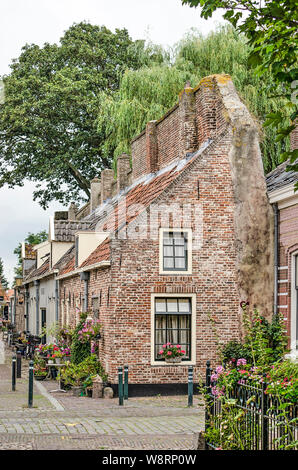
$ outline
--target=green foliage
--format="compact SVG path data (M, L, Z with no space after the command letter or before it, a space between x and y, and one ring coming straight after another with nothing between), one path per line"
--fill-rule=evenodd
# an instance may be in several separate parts
M254 414L259 408L263 394L270 395L273 399L268 401L270 407L269 416L275 415L275 422L268 421L276 430L282 423L283 429L281 437L275 438L273 434L275 448L288 450L297 446L298 442L295 438L295 428L297 420L295 416L294 407L298 400L298 365L285 359L287 339L284 333L284 322L281 315L275 315L270 323L255 310L249 316L248 303L242 302L243 316L242 315L243 326L246 334L243 343L232 341L220 347L220 338L218 334L216 336L225 366L217 366L211 376L211 388L212 400L206 388L202 388L210 418L207 422L205 437L209 443L222 450L246 450L254 448L257 438L262 431L260 420L251 420ZM217 402L215 415L211 411L210 406L214 403L213 398ZM211 328L215 329L215 324L211 320Z
M284 332L284 322L281 314L274 315L271 322L261 315L255 310L250 320L249 316L244 307L243 317L246 333L243 343L233 340L220 347L222 361L226 363L233 360L235 364L239 358L244 358L249 362L255 365L266 365L271 364L281 359L286 352L287 342L287 338Z
M66 385L79 386L83 384L86 386L89 386L91 377L97 375L99 375L105 381L107 380L107 376L103 368L96 355L91 355L89 354L84 360L77 364L72 363L74 362L69 363L66 367L61 370L61 377Z
M294 122L298 115L297 100L297 80L298 76L297 57L298 42L297 38L298 24L298 12L296 0L270 0L263 2L256 0L182 0L182 4L188 4L195 7L199 5L202 7L201 16L207 20L218 9L225 9L223 17L228 21L241 33L245 33L251 48L249 56L249 65L254 67L257 77L263 80L269 72L273 81L268 87L268 93L282 94L285 100L286 105L272 113L268 113L267 124L272 126L277 135L277 142L284 142L293 128L290 121ZM298 154L297 150L291 152L287 150L281 155L284 160L288 158L293 165L292 168L298 171L298 165L296 161Z
M160 118L167 110L175 104L179 92L184 86L187 79L191 78L194 84L198 81L195 75L190 76L189 72L181 70L174 66L172 67L166 64L162 64L149 67L144 67L137 71L127 70L121 81L119 92L113 96L103 93L101 96L101 111L98 116L97 123L98 132L106 136L104 147L104 151L105 155L114 155L114 164L118 155L124 152L131 153L130 146L131 139L143 130L147 122L151 120Z
M90 180L98 175L99 171L110 164L109 157L102 155L103 135L97 132L95 123L100 107L99 97L102 90L112 95L117 89L124 70L139 68L145 58L147 62L156 58L152 49L146 54L143 41L132 42L126 29L117 29L113 34L109 29L82 22L71 26L60 40L59 44L44 44L43 48L33 44L24 46L21 55L11 64L11 73L3 78L5 90L5 101L0 106L0 187L7 183L9 187L22 186L25 179L38 183L34 196L45 209L51 200L56 200L64 204L88 199L90 195Z
M47 232L45 230L41 230L43 231L38 232L34 234L34 233L29 232L24 241L25 243L33 245L36 245L43 242L47 240L48 236ZM19 275L22 276L22 245L20 242L16 248L15 248L13 253L17 256L18 261L17 262L17 267L14 268L15 274L15 275Z
M224 345L221 349L221 354L222 360L225 364L226 363L231 361L234 362L241 358L242 358L248 359L250 355L246 347L240 342L232 340Z
M79 339L78 333L82 328L89 313L81 313L80 317L80 321L76 327L74 331L72 336L71 353L71 359L73 364L76 365L80 364L83 361L90 356L91 347L91 343L90 341L82 343Z

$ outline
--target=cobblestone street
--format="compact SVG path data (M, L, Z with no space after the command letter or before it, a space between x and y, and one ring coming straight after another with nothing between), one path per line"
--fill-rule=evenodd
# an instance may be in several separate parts
M16 392L11 392L11 377L10 354L7 354L6 364L0 365L0 449L36 450L55 449L104 450L121 449L176 450L195 449L197 445L198 433L203 429L204 419L204 410L198 398L194 397L194 405L191 409L187 407L187 396L129 398L121 408L118 404L118 399L93 399L85 397L74 397L71 392L63 393L48 393L52 390L57 388L57 382L53 381L34 382L34 395L33 408L27 409L28 371L28 362L23 359L22 379L17 379Z

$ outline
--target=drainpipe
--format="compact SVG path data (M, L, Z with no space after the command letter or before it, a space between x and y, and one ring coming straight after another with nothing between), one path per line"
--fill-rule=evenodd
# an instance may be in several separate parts
M38 335L39 335L39 286L40 282L41 281L37 280L33 282L36 288L36 330L35 334Z
M55 315L56 323L58 323L59 319L59 280L55 280Z
M26 331L29 331L29 296L29 286L30 285L26 284L25 289L25 306L26 324L26 328L25 326Z
M17 299L16 286L14 289L14 297L13 310L13 314L12 323L15 324L16 318L16 303Z
M80 273L80 279L84 281L84 312L87 312L88 310L88 288L90 276L90 272L88 271L84 271Z
M273 206L274 214L274 315L277 315L278 311L278 277L279 255L279 215L278 204L274 202Z

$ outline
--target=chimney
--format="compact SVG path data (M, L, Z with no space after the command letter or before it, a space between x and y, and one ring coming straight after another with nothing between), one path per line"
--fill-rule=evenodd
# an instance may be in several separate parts
M91 192L90 199L90 213L92 213L94 209L100 205L101 201L100 202L101 185L101 181L99 178L95 178L90 181L90 194Z
M117 159L117 194L127 186L128 186L128 175L130 171L130 156L124 153L120 155L119 155Z
M68 220L76 220L76 214L78 209L75 203L73 202L72 202L69 207L68 212Z
M103 169L101 173L101 204L107 199L111 197L112 195L112 186L114 178L114 173L112 169Z
M158 121L149 121L146 126L146 167L147 173L152 173L158 170L158 145L157 141L156 122Z
M190 87L190 83L187 81L185 87L179 97L179 111L180 127L181 145L182 143L181 157L184 158L186 153L190 153L194 152L197 148L197 133L196 122L195 99L194 90Z

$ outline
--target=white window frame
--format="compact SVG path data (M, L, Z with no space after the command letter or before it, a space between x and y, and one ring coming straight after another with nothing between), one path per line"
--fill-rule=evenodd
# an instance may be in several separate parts
M181 363L175 363L170 366L181 366L196 365L196 294L184 293L155 293L151 294L151 365L155 366L164 367L170 365L164 361L156 361L154 352L155 348L155 299L160 297L165 298L187 298L191 299L191 360L181 361Z
M192 275L192 229L188 228L172 228L166 227L168 228L160 228L159 231L159 274L171 275L173 274L181 276L188 275ZM187 270L164 270L163 265L163 238L165 232L176 232L187 233Z
M296 348L296 341L298 340L296 331L297 313L297 291L295 287L295 275L296 277L295 268L295 259L298 255L298 251L296 251L291 254L291 305L290 328L290 350L291 348L290 356L296 359L298 356L298 351Z

